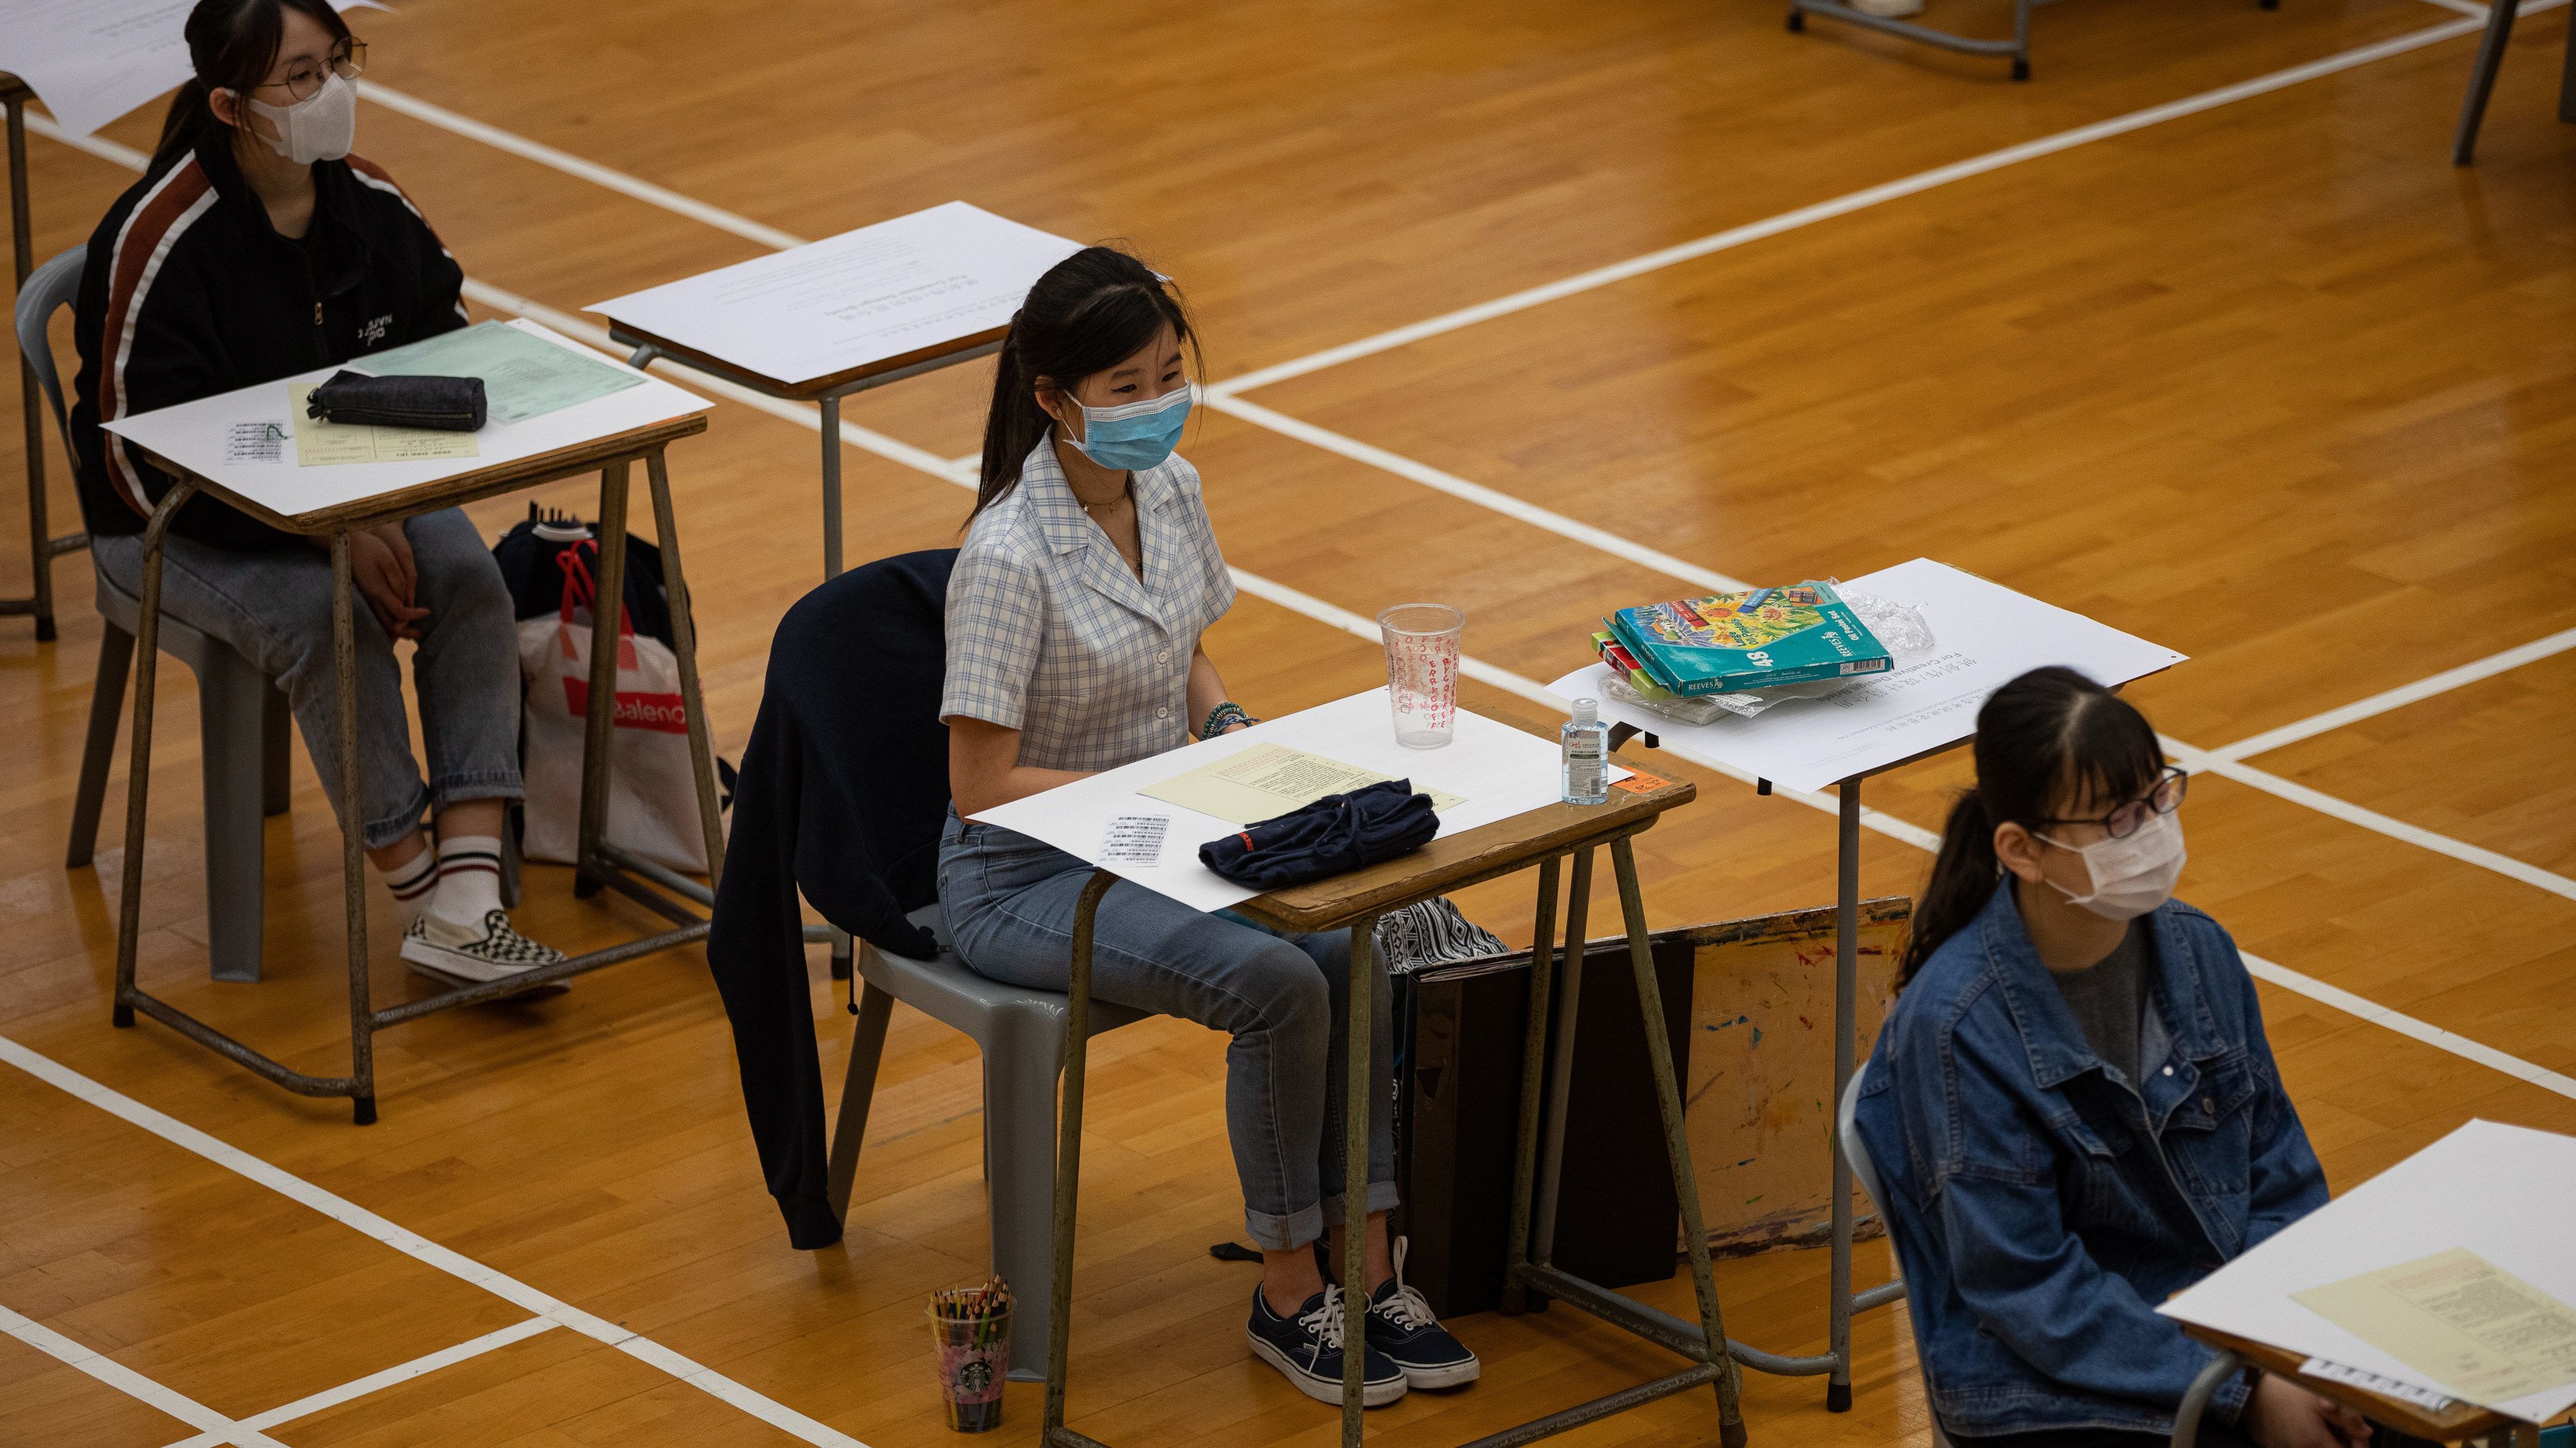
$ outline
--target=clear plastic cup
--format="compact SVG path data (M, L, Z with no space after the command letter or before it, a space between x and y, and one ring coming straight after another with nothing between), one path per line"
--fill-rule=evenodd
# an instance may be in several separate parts
M1010 1359L1010 1308L1007 1304L990 1316L968 1321L945 1315L934 1301L928 1313L935 1346L935 1362L948 1428L973 1434L993 1430L1002 1424L1004 1382Z
M1399 745L1410 748L1440 748L1451 742L1455 731L1458 665L1464 617L1458 609L1441 604L1417 603L1393 606L1378 614L1386 655L1394 731Z

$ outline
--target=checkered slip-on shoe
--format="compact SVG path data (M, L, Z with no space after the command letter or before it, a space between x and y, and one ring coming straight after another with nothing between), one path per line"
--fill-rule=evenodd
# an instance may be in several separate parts
M406 932L399 952L405 961L437 976L475 983L496 981L566 960L565 954L518 934L501 908L487 911L479 932L425 913Z

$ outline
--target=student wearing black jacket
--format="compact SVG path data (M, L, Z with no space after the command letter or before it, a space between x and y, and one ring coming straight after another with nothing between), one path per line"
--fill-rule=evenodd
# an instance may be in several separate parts
M98 567L127 593L141 593L142 528L173 483L99 424L354 359L462 326L461 271L397 184L349 151L364 48L325 0L200 0L184 26L195 76L177 95L147 175L117 201L92 237L75 319L80 362L73 425L80 496ZM499 852L506 802L523 796L517 757L519 670L513 602L476 528L455 508L362 532L351 540L355 582L368 607L357 618L360 800L339 800L330 563L322 551L203 494L181 506L165 544L162 609L232 646L285 687L326 793L392 888L405 924L403 959L442 979L490 981L563 958L513 930L499 900ZM417 640L413 668L431 768L426 782L411 753L394 640ZM421 823L434 812L436 846Z

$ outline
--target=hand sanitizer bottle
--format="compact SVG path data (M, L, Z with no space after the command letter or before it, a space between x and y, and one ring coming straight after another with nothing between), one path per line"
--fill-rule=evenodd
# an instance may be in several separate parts
M1563 799L1567 804L1598 805L1608 803L1607 763L1609 726L1599 721L1597 700L1589 698L1574 700L1573 716L1561 731Z

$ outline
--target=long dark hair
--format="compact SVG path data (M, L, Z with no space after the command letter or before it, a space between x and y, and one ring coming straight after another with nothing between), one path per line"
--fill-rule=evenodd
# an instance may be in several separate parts
M2069 799L2123 800L2140 796L2153 785L2163 767L2162 751L2152 727L2135 707L2073 669L2051 666L2027 672L1998 689L1979 710L1973 747L1977 783L1960 797L1949 814L1938 854L1913 912L1910 937L1895 980L1899 991L1942 944L1969 924L1991 899L2001 867L1994 846L1994 831L2004 822L2035 823L2058 813Z
M198 0L183 29L194 73L173 97L154 156L156 164L178 151L192 147L207 128L222 125L211 109L210 95L214 89L229 89L244 98L264 82L281 49L284 32L283 12L291 8L315 20L337 42L352 38L348 26L326 0Z
M1023 462L1053 421L1034 396L1039 382L1070 391L1085 378L1107 370L1149 343L1166 325L1196 355L1196 337L1177 291L1132 254L1112 246L1090 246L1064 259L1040 277L1013 318L1002 346L984 441L978 497L972 517L1007 496L1018 485Z

